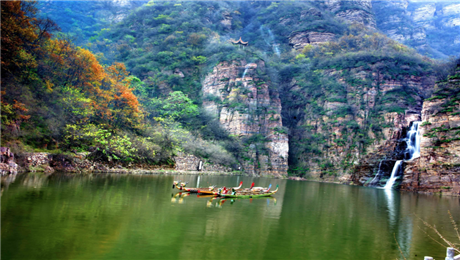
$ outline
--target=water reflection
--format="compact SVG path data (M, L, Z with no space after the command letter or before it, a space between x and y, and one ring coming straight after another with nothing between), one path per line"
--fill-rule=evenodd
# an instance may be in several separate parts
M397 219L396 212L396 207L394 198L396 195L396 191L391 189L385 189L383 190L385 195L387 207L388 209L388 217L389 221L390 229L393 230L396 224L396 217Z
M10 174L5 176L1 176L1 194L3 194L3 191L7 189L8 189L9 185L15 181L18 174L17 173L15 174Z
M447 211L451 210L454 220L460 219L460 199L448 198L340 185L240 176L198 176L190 175L170 176L148 175L58 175L27 174L10 177L6 182L2 178L3 187L9 187L3 194L1 206L2 228L2 257L6 259L103 259L209 259L376 259L402 259L395 241L394 234L407 260L421 259L425 254L439 258L445 254L444 249L416 228L420 223L415 214L438 228L448 239L455 238ZM257 186L280 185L279 192L271 198L235 199L225 199L179 192L171 189L171 182L179 179L187 182L193 187L215 185L233 187L244 181L243 187L248 187L253 180Z
M397 241L401 250L405 256L410 255L411 244L413 232L412 220L410 216L402 217L400 208L401 204L401 196L400 192L395 190L389 189L383 189L385 196L386 203L387 207L389 228L390 231L393 232L394 237Z
M171 202L174 203L179 202L177 203L182 204L184 202L184 198L191 195L190 193L185 193L179 192L175 194L171 194Z
M226 198L218 197L214 195L207 195L193 194L186 192L171 193L171 203L177 203L181 204L184 203L184 198L191 196L196 196L196 198L201 199L206 202L206 207L211 208L211 207L222 208L223 204L227 202L227 204L233 204L238 201L248 201L250 206L254 200L258 200L265 201L267 206L272 206L270 205L277 206L277 199L274 197L249 198ZM271 212L267 213L271 215Z

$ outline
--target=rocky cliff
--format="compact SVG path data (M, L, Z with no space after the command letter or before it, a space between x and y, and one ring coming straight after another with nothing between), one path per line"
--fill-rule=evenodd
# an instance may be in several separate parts
M299 17L292 16L280 18L280 23L287 26L287 29L291 28L294 29L289 36L289 43L294 49L298 50L309 44L314 45L319 45L334 40L339 37L342 32L338 29L340 25L328 23L333 19L340 23L343 23L347 25L354 24L362 25L370 29L375 29L376 23L372 9L372 5L370 0L356 0L348 1L328 0L323 2L318 1L315 8L306 8L299 13ZM300 26L292 26L292 20L297 22ZM306 27L307 29L302 29Z
M438 83L436 91L431 98L425 100L421 114L422 124L420 129L421 139L421 151L420 158L407 163L404 173L404 180L400 188L404 190L430 192L440 192L446 194L451 194L460 195L460 86L460 67L458 67L457 74L449 78L448 82Z
M265 69L264 61L258 61L254 63L247 63L243 61L222 62L217 65L210 74L206 76L203 82L202 93L205 100L202 106L219 119L220 123L232 134L242 139L245 144L245 154L241 157L243 164L244 171L250 174L282 176L287 174L288 162L288 138L281 119L281 103L277 91L270 91L270 83L265 81L259 76Z
M434 78L428 75L398 77L394 78L376 64L366 69L362 67L341 70L327 69L308 77L313 82L317 76L323 85L322 90L307 89L299 84L302 79L298 77L285 87L284 91L286 99L295 101L286 101L286 107L292 111L285 111L284 117L291 117L295 123L290 126L291 134L290 138L291 160L290 169L299 175L319 180L334 180L338 178L345 183L351 180L362 185L374 176L381 160L387 159L391 173L392 164L399 158L395 152L401 144L400 139L405 136L405 130L413 121L419 121L424 99L431 95L434 85ZM289 107L288 103L295 103L299 96L305 96L304 105L298 108ZM299 113L293 113L293 109L298 109ZM294 118L300 118L297 122Z
M394 124L393 134L387 137L385 142L378 146L371 152L362 158L354 168L354 172L350 179L343 178L343 182L350 180L356 184L382 187L389 179L397 160L404 160L397 179L396 186L400 186L402 190L455 195L460 195L460 148L460 108L459 104L460 96L460 74L458 73L445 82L441 82L437 84L431 97L424 99L422 108L409 116L397 115L388 122ZM408 132L414 121L420 121L418 129L418 136L420 143L420 155L411 160L407 160Z
M352 0L348 1L332 0L326 0L325 3L329 11L335 14L335 16L349 23L358 23L370 28L376 28L376 23L374 15L372 11L372 5L371 0Z
M294 49L299 50L303 49L306 46L310 44L311 45L317 45L328 42L334 39L335 38L335 34L326 32L304 31L300 32L296 32L292 34L289 38L289 44L293 46Z

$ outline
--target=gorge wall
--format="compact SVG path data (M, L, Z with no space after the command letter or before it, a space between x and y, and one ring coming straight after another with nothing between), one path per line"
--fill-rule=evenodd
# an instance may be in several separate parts
M420 158L407 163L404 174L404 180L401 186L402 190L429 192L441 192L444 194L451 194L460 195L460 101L460 65L455 75L451 76L447 82L438 83L436 90L432 97L424 102L421 114L422 124L420 129L421 137L421 151Z
M281 119L281 103L278 93L270 90L270 83L263 80L259 75L263 73L265 65L263 61L258 61L254 63L247 63L243 61L221 62L215 67L212 72L205 77L203 84L202 92L205 100L202 106L208 111L219 119L220 123L233 135L237 136L241 139L245 139L245 154L242 158L242 166L245 172L250 174L282 176L287 175L288 163L288 138Z
M318 180L335 180L339 179L343 182L348 182L352 177L351 173L365 171L378 166L380 160L385 158L397 160L393 154L399 143L399 139L405 135L404 129L414 121L419 121L422 108L423 100L431 95L434 85L434 78L428 74L412 75L396 77L377 63L366 67L358 67L347 69L329 69L317 70L295 78L289 83L284 86L282 95L285 99L283 105L283 120L290 121L290 170L299 175ZM398 69L404 70L405 65L400 62ZM319 82L321 89L316 88L314 82Z
M449 81L437 83L431 97L423 100L423 107L413 116L408 118L400 117L392 122L398 123L395 126L396 134L387 139L384 145L364 157L355 168L351 181L359 185L369 185L377 176L378 181L384 183L388 180L395 164L396 160L403 160L401 174L397 180L402 190L455 195L460 195L460 152L459 148L460 142L459 91L460 73L449 77ZM405 150L407 146L407 133L409 129L408 122L421 121L419 126L420 150L420 156L411 160L405 160Z

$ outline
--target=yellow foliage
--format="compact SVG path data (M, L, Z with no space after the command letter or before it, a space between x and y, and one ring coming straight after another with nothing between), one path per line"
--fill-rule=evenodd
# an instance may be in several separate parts
M303 50L302 48L302 53L305 53L303 54L310 52L313 48L314 47L310 44L306 44L308 45L304 46Z
M53 92L53 89L54 85L51 81L47 79L46 81L45 79L45 85L47 89L47 91L52 92Z

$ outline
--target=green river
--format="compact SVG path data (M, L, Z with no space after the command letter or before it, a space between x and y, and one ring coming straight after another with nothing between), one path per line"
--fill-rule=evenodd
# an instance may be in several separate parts
M2 187L1 210L1 255L3 260L26 259L70 259L74 260L111 259L141 260L146 259L310 259L403 259L396 243L395 237L406 259L421 259L425 256L431 256L437 259L445 259L445 248L427 236L438 237L422 223L422 219L435 226L449 240L459 243L449 217L448 209L458 225L460 218L460 199L430 195L423 195L361 187L322 183L236 176L154 175L59 175L23 174L4 182ZM255 199L223 200L194 195L182 196L172 189L172 181L178 179L189 182L190 187L211 185L236 186L240 181L244 181L243 187L248 187L253 180L257 186L280 185L279 192L272 198Z

